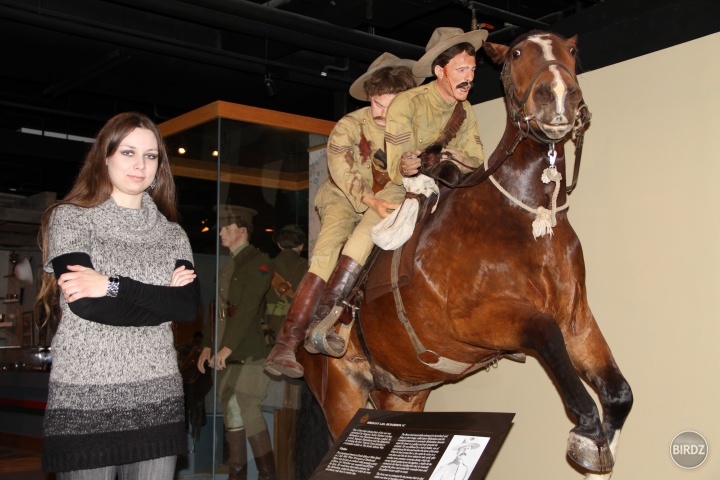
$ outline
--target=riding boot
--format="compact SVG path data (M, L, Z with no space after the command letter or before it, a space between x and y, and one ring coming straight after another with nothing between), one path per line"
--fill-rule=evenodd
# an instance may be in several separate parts
M310 326L310 331L318 323L330 314L331 310L339 303L340 299L344 298L354 285L362 269L361 265L349 256L341 255L323 293L316 311L316 313ZM345 349L345 343L344 339L331 330L327 333L326 337L328 344L334 351L341 352ZM308 345L306 342L306 350Z
M228 450L228 457L226 463L229 468L228 480L247 480L247 456L246 437L245 428L231 430L225 430L225 438Z
M317 306L326 283L322 278L308 271L303 278L298 287L280 331L276 338L275 344L264 364L264 370L273 375L284 375L294 378L303 377L304 369L296 360L295 353L298 347L304 340L308 326Z
M252 449L258 472L258 480L277 480L275 463L272 445L268 430L264 430L247 438Z

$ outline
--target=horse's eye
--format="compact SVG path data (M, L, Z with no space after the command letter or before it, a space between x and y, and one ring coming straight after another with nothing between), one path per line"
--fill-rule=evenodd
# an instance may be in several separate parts
M577 49L575 47L571 47L570 49L570 53L572 56L576 56L577 52Z
M521 51L518 49L517 49L512 52L513 59L514 58L519 58L521 55Z

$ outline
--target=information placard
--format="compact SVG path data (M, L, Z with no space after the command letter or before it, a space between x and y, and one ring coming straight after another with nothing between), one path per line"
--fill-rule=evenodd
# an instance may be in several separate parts
M376 479L381 480L479 480L484 479L512 425L513 413L461 412L401 412L360 409L311 476L310 480Z

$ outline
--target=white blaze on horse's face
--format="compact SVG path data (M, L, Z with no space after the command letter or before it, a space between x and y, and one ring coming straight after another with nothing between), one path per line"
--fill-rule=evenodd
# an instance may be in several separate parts
M546 69L552 74L552 81L537 88L549 88L552 93L548 98L549 102L545 103L540 102L535 98L539 112L533 112L538 125L548 137L558 139L563 137L572 129L575 112L575 107L571 112L566 108L569 88L561 72L561 68L556 65L551 65ZM557 61L558 59L554 53L552 39L547 35L532 35L526 41L536 44L541 50L545 62Z

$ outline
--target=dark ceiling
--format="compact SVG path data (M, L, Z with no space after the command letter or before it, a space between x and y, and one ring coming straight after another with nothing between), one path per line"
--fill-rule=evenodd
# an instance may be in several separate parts
M720 3L716 0L487 0L480 2L457 0L0 0L0 194L28 196L49 190L64 195L88 146L84 143L19 133L22 128L90 137L115 113L130 110L143 111L158 123L217 100L227 101L335 121L358 106L347 93L349 85L381 52L388 51L404 58L419 58L436 26L456 26L469 31L474 17L490 31L490 41L505 43L532 28L547 29L569 36L579 34L582 69L591 70L720 31ZM498 70L479 55L473 103L501 96ZM278 93L268 97L263 81L269 74Z

